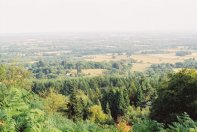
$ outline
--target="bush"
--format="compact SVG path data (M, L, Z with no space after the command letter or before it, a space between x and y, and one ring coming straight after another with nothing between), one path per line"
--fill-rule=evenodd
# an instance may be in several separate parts
M187 113L183 113L185 114L180 114L182 115L178 116L177 117L178 122L173 122L172 125L169 125L170 129L167 130L170 132L196 132L197 130L197 123L196 123L191 119Z
M139 122L133 125L133 132L159 132L163 131L163 124L156 122L158 121L143 119L145 120L142 120Z

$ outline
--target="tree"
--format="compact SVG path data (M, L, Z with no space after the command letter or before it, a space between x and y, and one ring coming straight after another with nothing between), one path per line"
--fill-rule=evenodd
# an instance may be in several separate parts
M175 120L177 115L182 114L180 113L186 112L190 115L192 119L197 119L197 93L197 71L193 70L184 69L179 72L171 75L167 87L162 89L159 91L158 98L154 101L153 106L151 110L151 115L152 119L155 119L161 122L168 123Z
M111 113L112 116L115 121L117 121L118 117L123 116L126 112L127 108L129 105L129 101L128 97L126 100L123 90L125 89L123 88L114 88L110 90L108 95L106 96L108 96L108 100Z
M134 124L133 128L133 132L163 132L163 124L156 122L158 121L143 119L145 120L142 120L139 122L135 124Z
M31 85L29 81L28 82L28 78L30 78L30 72L22 67L12 65L8 66L4 65L0 65L0 81L5 84L5 85L9 87L11 86L20 87L28 89L30 89Z
M4 65L0 65L0 80L1 82L5 80L6 80L6 66Z
M76 64L77 73L78 77L80 75L82 71L81 66L81 64L79 63Z
M184 113L179 116L177 116L177 122L174 122L170 125L169 126L170 129L166 129L170 132L175 132L173 131L184 132L196 132L197 130L197 124L191 119L187 113Z
M83 119L86 119L88 115L87 113L88 109L88 104L89 106L90 101L87 95L85 95L83 91L79 90L76 90L76 89L71 93L70 98L70 102L68 104L68 114L69 118L74 120L75 121Z
M36 63L37 67L44 67L45 65L46 64L42 61L39 61Z
M130 83L128 87L128 90L127 90L130 101L130 104L133 105L137 106L137 93L140 91L137 91L137 89L133 79L132 80L131 78Z
M67 97L61 94L58 94L57 92L50 90L50 91L45 99L46 99L45 109L49 112L52 113L58 112L56 111L63 109L67 109L67 105L69 101Z
M106 121L108 117L107 114L104 113L100 104L98 105L94 105L89 108L90 117L89 115L89 117L90 121L99 123L102 122Z

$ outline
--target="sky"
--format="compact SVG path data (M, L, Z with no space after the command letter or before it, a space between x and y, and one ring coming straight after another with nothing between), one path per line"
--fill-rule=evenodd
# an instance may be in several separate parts
M0 0L0 33L20 33L27 32L25 33L34 32L76 32L83 31L87 32L92 31L172 31L184 31L197 30L197 0Z

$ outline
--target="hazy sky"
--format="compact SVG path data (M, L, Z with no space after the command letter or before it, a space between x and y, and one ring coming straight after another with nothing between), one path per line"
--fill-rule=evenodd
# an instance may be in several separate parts
M149 30L197 30L197 0L0 0L0 33L32 32L67 32L74 31L112 31L116 30L121 31L133 31L140 30L140 31Z

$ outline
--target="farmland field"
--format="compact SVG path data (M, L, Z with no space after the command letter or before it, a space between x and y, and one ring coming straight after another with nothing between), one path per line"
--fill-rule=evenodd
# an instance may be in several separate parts
M133 64L133 65L131 69L131 71L137 71L142 72L146 70L151 64L145 63L137 63Z
M146 70L151 64L156 64L167 63L174 64L178 62L183 62L183 61L188 59L193 58L197 59L197 51L192 51L192 53L191 55L181 56L176 56L176 51L181 50L177 48L173 48L175 49L169 49L165 50L170 52L171 53L159 54L138 54L140 53L135 54L130 57L124 54L119 55L115 54L109 54L95 55L83 56L83 59L87 61L101 62L106 61L106 62L113 61L126 60L133 59L137 61L137 62L133 64L131 71L138 71L142 72Z
M82 71L82 75L83 74L86 76L99 76L104 75L102 74L106 71L103 69L83 69ZM73 74L77 74L77 70L75 69L70 72Z
M133 55L132 58L136 60L140 61L144 63L156 64L159 63L171 63L173 64L177 62L181 62L187 59L192 58L196 58L197 60L197 52L193 53L191 54L193 55L180 56L176 56L175 53L163 54L143 54Z

